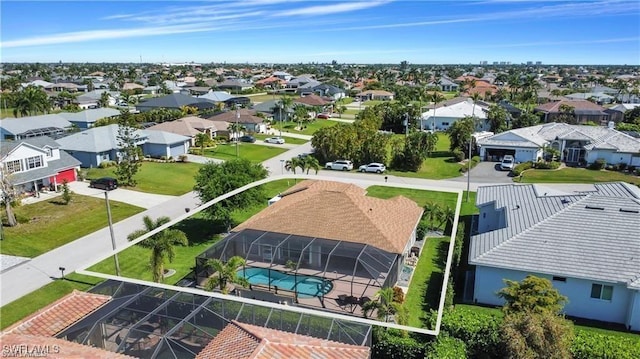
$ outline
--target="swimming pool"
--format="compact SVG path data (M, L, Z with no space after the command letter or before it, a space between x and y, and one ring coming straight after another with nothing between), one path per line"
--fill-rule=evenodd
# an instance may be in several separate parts
M251 284L276 286L279 288L291 291L297 291L299 297L306 297L306 298L323 296L332 290L333 286L331 282L318 277L301 275L295 275L283 273L273 270L269 273L269 269L259 268L247 268L237 271L240 275L245 277Z

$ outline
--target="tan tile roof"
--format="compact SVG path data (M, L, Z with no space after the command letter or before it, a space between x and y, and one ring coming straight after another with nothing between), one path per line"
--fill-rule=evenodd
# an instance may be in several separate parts
M203 132L200 130L211 129L214 131L218 131L213 121L191 116L171 121L162 122L146 129L151 130L159 130L181 135L191 137Z
M134 358L134 357L105 350L53 337L17 334L3 334L0 338L2 344L3 352L6 356L21 357L44 357L48 359L84 359L88 358L95 359L119 359Z
M88 293L75 290L73 292L51 304L5 330L5 333L34 335L45 336L54 336L71 325L102 306L109 301L111 297L103 295Z
M245 229L252 229L359 243L368 244L391 253L403 253L408 241L422 214L422 209L414 202L403 196L399 196L389 199L380 199L366 196L366 190L351 184L329 181L303 181L290 190L307 188L298 192L285 196L279 201L255 215L234 229L238 231Z
M589 101L585 100L573 100L575 101L567 100L563 100L559 101L549 102L536 107L535 110L553 113L560 112L560 106L564 104L572 107L576 110L585 110L604 111L605 108Z
M311 358L338 359L367 359L370 355L370 348L363 346L351 345L273 329L256 326L232 321L199 353L196 359L287 359L291 358L302 359Z
M239 109L240 117L238 122L242 124L247 123L259 124L264 122L265 120L255 115L255 111L250 110L246 109ZM231 123L236 123L236 111L228 111L208 118L208 120L215 121L225 121Z
M332 102L324 99L320 96L313 94L302 97L294 99L294 102L299 103L305 104L311 106L323 106L328 104Z

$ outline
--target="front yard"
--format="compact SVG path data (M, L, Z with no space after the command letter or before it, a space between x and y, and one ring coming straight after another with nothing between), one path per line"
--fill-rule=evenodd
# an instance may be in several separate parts
M619 181L631 183L640 186L640 177L614 171L602 170L591 170L583 168L575 168L568 167L556 170L545 170L533 169L525 171L519 181L523 183L594 183ZM517 177L514 181L518 181Z
M254 163L260 163L268 159L281 154L287 151L287 149L270 146L266 146L248 143L239 143L238 149L239 157L247 159ZM229 160L236 159L236 144L222 144L213 149L205 149L205 156L222 160Z
M4 227L5 239L1 242L0 251L3 254L30 257L35 257L107 226L107 216L105 203L102 199L78 195L74 195L72 200L68 205L60 204L57 199L16 207L14 209L19 221L27 221L15 227ZM110 201L113 223L117 222L140 212L145 209L115 201Z
M136 187L131 187L126 189L136 190L142 192L178 196L192 191L195 184L194 178L199 169L203 165L196 163L184 163L180 162L170 163L143 162L142 166L135 177L138 183ZM110 168L92 168L88 170L88 178L93 179L107 176L114 177L115 166Z
M285 143L289 144L300 145L305 143L309 141L308 140L292 137L288 137L285 135L282 136L285 141ZM258 140L256 141L264 141L266 138L273 137L272 135L256 134L252 135Z

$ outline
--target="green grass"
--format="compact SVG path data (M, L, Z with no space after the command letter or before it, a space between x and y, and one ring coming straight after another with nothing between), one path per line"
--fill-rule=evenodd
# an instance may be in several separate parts
M388 170L388 173L392 175L404 177L432 179L442 179L458 177L461 175L460 171L463 165L457 162L454 162L453 157L449 150L450 143L450 139L448 135L441 132L437 132L438 140L436 144L435 152L430 155L432 156L425 159L420 169L416 172L392 170ZM404 138L405 135L397 134L393 136Z
M281 136L285 139L285 143L289 144L300 145L305 143L309 141L308 140L292 137L288 137L285 135ZM254 134L253 136L259 141L263 141L267 138L272 137L274 137L270 135L258 134Z
M640 185L640 177L613 171L601 170L600 171L581 168L564 168L556 170L538 170L534 169L525 171L522 176L521 183L593 183L604 182L621 181L630 183Z
M429 309L437 310L444 276L444 270L446 262L449 240L448 238L427 238L420 258L414 272L407 295L406 294L404 305L409 310L409 326L421 328L426 327L424 320L429 317Z
M182 162L168 163L143 162L139 171L136 175L137 187L125 187L128 189L150 193L169 195L181 195L191 191L195 183L194 177L202 165L197 163L180 163ZM114 177L115 166L110 168L93 168L88 170L88 178L92 179L107 176Z
M252 103L258 103L265 102L274 99L279 100L281 96L275 96L275 98L273 94L262 94L258 95L242 95L249 97Z
M84 276L74 273L65 275L66 280L56 280L0 308L0 329L3 330L12 324L31 314L70 293L75 289L85 291L102 282L102 280L94 277Z
M334 126L338 124L338 121L324 120L317 120L305 124L306 128L301 131L294 128L298 126L298 124L294 122L285 122L281 130L288 132L308 135L312 135L318 130L322 128ZM280 129L280 123L276 123L271 127L277 131Z
M367 188L367 195L373 197L386 199L401 195L415 201L420 207L424 206L428 203L436 203L443 207L450 207L455 209L455 206L457 202L457 193L452 193L412 189L378 186L371 186ZM466 202L466 191L464 191L462 201L460 216L463 216L478 213L477 207L475 207L475 202L476 192L469 192L469 202Z
M248 159L253 163L260 163L268 159L281 154L287 151L287 149L279 148L271 146L265 146L248 143L240 143L238 147L239 157ZM225 160L229 160L236 159L236 144L222 144L213 149L205 149L205 156Z
M23 206L15 207L16 217L28 219L28 223L23 223L15 227L4 227L4 234L6 239L2 241L0 248L2 254L30 257L35 257L107 226L107 216L105 203L103 199L78 195L74 195L72 201L67 205L59 204L59 199L39 202ZM115 201L110 201L113 222L117 222L140 212L145 209Z
M13 113L14 108L6 108L2 107L4 108L0 108L0 118L13 118L15 117Z

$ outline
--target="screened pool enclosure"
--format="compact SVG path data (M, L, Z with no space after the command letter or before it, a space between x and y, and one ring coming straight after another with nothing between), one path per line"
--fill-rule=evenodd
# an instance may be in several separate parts
M366 244L247 229L230 234L224 239L207 250L196 259L196 269L197 283L203 287L213 272L206 264L207 260L217 258L224 262L235 255L246 259L246 266L238 271L240 276L244 275L251 283L249 295L263 299L257 292L268 292L274 295L292 298L295 303L303 305L320 306L331 309L338 309L346 301L356 304L371 299L380 288L394 285L398 277L398 268L401 256L394 253L390 253ZM256 281L251 278L256 272L260 279ZM271 299L279 302L282 298L275 296ZM314 280L318 288L313 287ZM253 268L261 268L258 272Z

